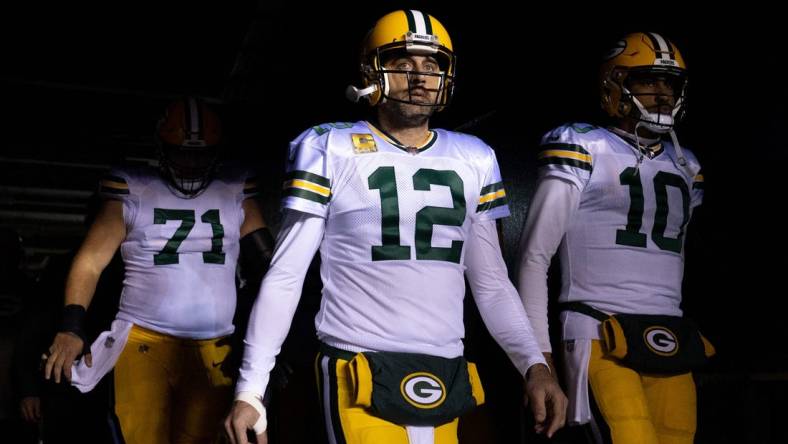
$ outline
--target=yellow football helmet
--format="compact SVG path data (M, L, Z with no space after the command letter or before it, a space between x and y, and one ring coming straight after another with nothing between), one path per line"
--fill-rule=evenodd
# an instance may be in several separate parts
M675 44L656 33L643 33L639 32L626 35L606 54L600 70L601 106L610 116L618 118L631 117L643 122L644 126L657 133L669 132L682 117L685 107L687 80L686 65L682 56ZM647 111L637 98L627 88L627 80L638 75L658 75L667 77L672 81L675 98L675 104L670 115Z
M414 10L399 10L390 13L379 19L363 41L361 52L361 70L363 89L359 89L352 86L347 89L347 97L354 102L363 97L373 106L388 100L425 106L432 106L440 110L450 102L453 92L456 61L451 40L445 27L435 18L423 12ZM437 95L434 103L428 104L394 98L389 95L389 74L417 75L437 77ZM440 69L436 72L387 70L382 66L388 56L398 51L418 55L429 55L437 60Z

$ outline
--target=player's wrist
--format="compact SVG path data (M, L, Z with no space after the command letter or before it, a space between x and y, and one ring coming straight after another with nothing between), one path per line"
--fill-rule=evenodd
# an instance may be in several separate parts
M86 309L84 306L76 304L69 304L63 308L60 331L64 333L71 333L83 341L83 347L82 354L88 346L87 336L84 328L86 316Z
M547 376L548 378L551 374L551 371L548 365L541 363L537 363L528 368L525 375L525 380L527 381L538 378Z
M253 426L255 434L260 434L266 431L267 427L267 416L265 407L263 405L261 396L252 392L238 392L235 397L235 401L241 401L250 405L259 413L259 417Z

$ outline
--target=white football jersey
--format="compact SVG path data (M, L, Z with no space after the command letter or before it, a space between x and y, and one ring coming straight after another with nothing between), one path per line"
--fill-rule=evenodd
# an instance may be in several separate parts
M683 150L688 165L681 167L672 143L663 140L651 156L640 156L634 145L607 129L585 124L560 126L543 137L540 158L540 176L556 177L573 182L581 191L579 208L570 222L559 249L563 283L559 302L581 301L605 312L680 315L681 289L684 265L683 248L686 230L693 209L701 203L703 194L703 178L696 158L688 149Z
M125 267L124 285L117 317L148 329L182 338L199 339L214 338L230 334L233 330L232 320L236 302L235 272L239 250L239 231L244 218L242 201L257 192L254 181L240 171L222 170L203 192L196 197L189 199L176 196L153 167L138 167L114 170L101 181L101 191L104 196L122 200L127 234L120 248Z
M464 279L464 245L474 222L508 216L509 211L495 154L489 146L473 136L442 130L433 130L420 148L406 149L368 122L318 125L306 131L291 143L283 201L283 207L322 216L326 219L325 232L320 248L323 296L316 322L318 338L329 345L374 350L419 352L449 357L462 355Z

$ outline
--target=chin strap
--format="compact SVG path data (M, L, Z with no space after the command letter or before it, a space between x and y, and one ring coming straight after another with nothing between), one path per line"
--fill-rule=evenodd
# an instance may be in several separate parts
M637 162L635 167L636 173L639 172L639 168L645 156L642 147L645 146L641 143L641 139L638 133L639 128L643 125L644 122L638 121L635 127L634 134L628 132L616 127L609 127L610 130L621 137L635 144L628 144L632 150L636 157ZM657 143L659 139L654 139L644 138L643 141L649 144Z
M682 168L687 166L687 162L677 138L675 131L671 129L669 132L670 137L677 154L678 162Z
M638 121L635 126L634 133L630 133L616 127L610 127L611 131L624 138L634 142L635 146L630 145L637 158L637 163L635 167L638 172L645 156L641 147L657 143L660 139L642 138L638 134L640 128L648 124L643 121ZM694 177L696 173L690 169L689 164L678 141L675 131L671 128L668 132L675 150L678 166L681 169L690 177ZM642 144L644 141L647 145Z
M688 163L676 136L675 131L671 130L669 133L674 147L676 152L677 157L677 161L680 169L684 171L690 179L693 179L698 172L699 171L693 171Z

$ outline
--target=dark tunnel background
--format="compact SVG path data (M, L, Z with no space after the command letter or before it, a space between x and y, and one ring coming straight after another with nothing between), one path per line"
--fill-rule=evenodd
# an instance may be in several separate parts
M598 123L604 118L598 104L596 74L599 57L609 43L628 31L658 31L677 43L690 70L689 113L679 130L680 141L699 155L707 185L704 203L689 226L683 306L717 347L718 355L698 376L700 416L698 442L788 442L788 435L780 426L788 384L788 335L781 298L788 245L781 213L787 152L788 92L785 69L786 30L776 11L750 4L744 9L691 12L680 3L627 5L512 4L505 2L347 2L315 5L281 1L196 3L180 1L90 5L31 5L3 11L0 21L0 107L0 226L15 228L25 240L26 272L35 277L52 257L74 248L83 233L84 203L109 164L155 158L152 135L158 116L169 101L184 94L197 94L216 104L224 119L229 140L228 155L258 169L263 177L266 217L275 226L287 142L307 127L326 122L364 119L365 107L348 103L342 91L357 80L357 51L361 38L380 15L406 6L436 15L450 32L458 57L458 80L454 104L433 119L433 126L461 130L481 137L496 149L514 213L504 224L506 260L511 268L537 170L535 160L540 136L554 126L571 121ZM487 420L498 436L520 435L517 379L469 306L468 354L478 356L491 393ZM300 325L312 329L308 315Z

